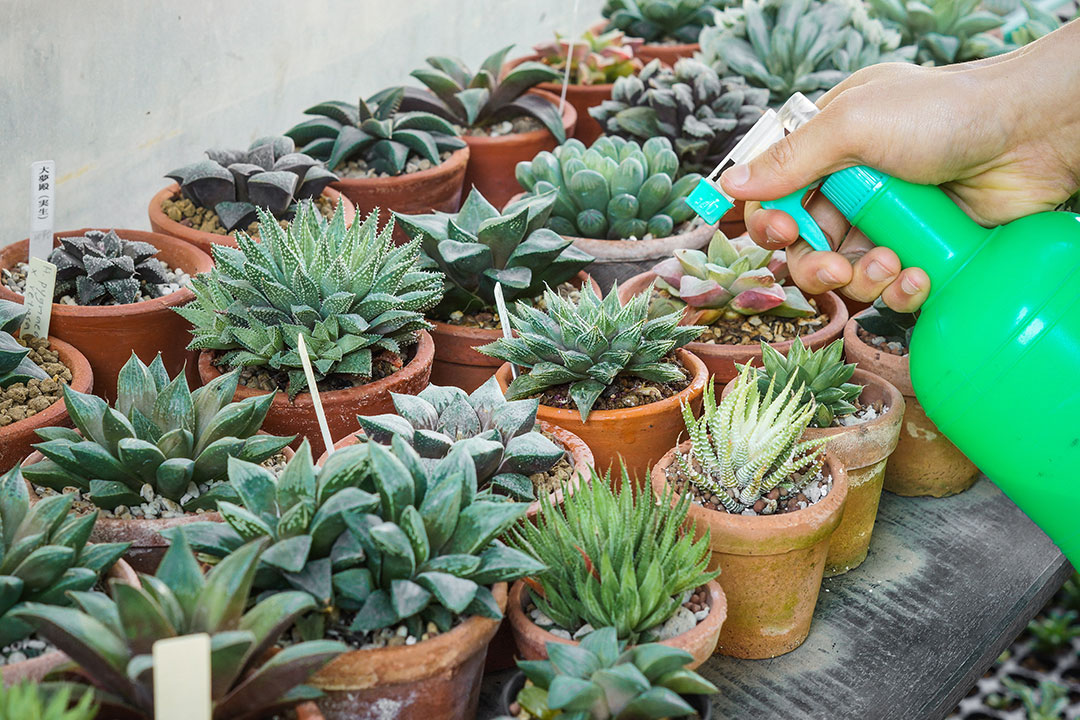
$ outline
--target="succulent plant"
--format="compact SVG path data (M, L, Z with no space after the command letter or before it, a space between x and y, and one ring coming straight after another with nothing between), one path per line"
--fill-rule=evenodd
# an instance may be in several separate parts
M473 459L479 488L489 487L516 500L532 501L536 497L529 475L547 471L566 455L566 451L535 429L539 399L506 401L496 379L492 377L469 395L458 387L430 385L416 395L390 393L397 413L356 417L363 431L361 438L386 445L397 435L416 450L425 464L432 465L441 461L457 447Z
M697 42L702 28L712 24L715 11L729 5L731 0L606 0L601 12L608 21L607 31L616 28L632 36L642 38L648 43L670 40L691 44Z
M20 468L16 466L0 477L0 647L4 647L29 635L33 630L12 613L29 603L68 605L67 591L89 591L129 547L130 543L86 544L97 517L96 511L80 516L70 513L74 499L66 494L45 498L31 506L28 491Z
M759 119L769 100L768 90L748 86L740 76L722 77L711 68L693 59L683 58L671 70L654 59L638 75L618 79L613 86L612 98L588 110L609 136L619 136L643 142L650 138L664 137L670 140L678 157L680 172L711 172L735 144Z
M765 342L761 342L763 367L756 369L759 393L766 397L770 387L777 388L790 386L803 388L800 400L803 405L812 405L816 408L811 421L811 427L827 428L831 426L835 418L853 414L857 408L851 403L859 398L864 386L848 382L854 373L856 364L843 362L843 339L838 339L820 350L810 350L803 345L801 338L796 337L786 356Z
M27 357L31 349L20 342L11 334L18 330L26 313L26 305L6 300L0 299L0 388L5 388L16 383L25 383L32 379L44 380L50 377L44 370Z
M772 103L781 104L797 91L813 99L862 67L880 62L911 62L917 49L912 45L899 47L900 33L885 28L879 21L869 18L860 0L743 0L740 4L719 14L717 25L702 30L701 51L696 57L719 73L743 76L751 86L769 89Z
M798 492L816 478L824 462L824 447L827 437L799 441L815 412L814 404L801 404L802 388L793 388L794 376L778 393L773 382L762 394L751 368L745 365L736 379L733 390L717 405L712 377L705 390L702 415L696 420L688 404L683 406L683 415L691 445L689 454L676 453L677 463L684 477L701 490L717 496L728 513L740 514L775 489ZM776 500L766 498L764 514L776 512Z
M684 200L699 182L700 176L692 172L675 181L679 160L666 137L653 137L641 144L615 136L598 138L587 151L579 140L573 139L556 148L554 152L542 151L531 161L517 163L516 176L519 184L528 191L523 203L531 197L557 193L553 211L547 222L548 227L562 235L577 237L618 239L634 237L641 239L648 233L657 238L673 235L675 226L693 218L694 212ZM514 203L507 210L517 207Z
M442 118L427 112L397 112L405 93L402 87L387 89L355 105L338 101L327 101L309 108L304 113L317 116L296 125L284 134L301 145L301 152L327 162L328 169L333 170L347 160L360 156L375 171L397 176L403 172L410 157L421 157L438 166L441 153L466 147L455 128Z
M545 292L546 309L542 311L519 302L515 311L509 311L509 322L517 334L511 338L501 338L477 349L483 353L528 369L516 378L507 389L506 398L513 400L534 396L552 387L567 384L569 396L578 408L581 419L585 422L598 396L622 374L657 382L672 382L684 379L683 370L664 359L669 353L691 341L701 333L703 327L679 325L680 315L676 313L647 320L649 292L636 295L624 305L619 304L617 283L603 301L590 286L583 287L578 304L549 291Z
M779 284L786 276L786 261L782 251L771 251L760 247L747 237L730 240L719 230L714 233L706 252L694 249L676 249L673 257L658 263L653 269L657 276L657 286L668 293L669 297L658 297L651 302L650 315L655 316L678 311L684 313L688 321L710 325L720 319L760 314L768 314L786 317L811 317L817 313L797 287Z
M0 718L15 720L91 720L97 716L98 709L92 692L84 691L77 703L73 703L74 688L67 686L52 688L50 684L28 679L24 679L6 687L0 686Z
M1005 35L1005 39L1009 42L1019 46L1028 44L1062 26L1064 19L1054 12L1045 10L1036 3L1029 0L1021 0L1022 6L1027 18L1019 25Z
M889 342L900 342L905 350L909 347L912 335L918 315L914 313L905 313L894 311L885 304L879 296L870 308L856 316L855 320L858 326L869 333L883 337Z
M1063 720L1066 711L1070 705L1069 690L1066 686L1054 681L1047 679L1040 680L1037 689L1011 677L1005 677L1002 682L1010 695L1020 700L1023 706L1026 720Z
M517 703L533 718L564 718L568 720L606 720L610 718L630 720L656 720L696 715L696 711L681 695L715 694L717 687L685 666L694 659L688 651L656 643L650 643L628 648L618 640L614 628L606 627L589 634L578 647L550 641L546 646L549 660L518 661L518 665L531 683L522 689L517 696Z
M318 197L329 184L339 179L314 158L295 151L294 140L283 136L267 136L254 141L247 151L215 149L206 150L207 159L170 172L166 176L179 183L182 196L199 206L215 211L228 233L255 220L257 208L266 210L276 218L286 218L293 212L298 201Z
M1057 608L1029 622L1027 630L1033 639L1033 648L1038 652L1049 654L1056 653L1069 646L1074 639L1080 637L1080 613L1074 610L1064 610Z
M715 578L719 571L706 571L709 557L708 531L697 541L683 529L690 502L688 493L675 503L668 489L658 504L650 491L632 483L623 465L620 489L612 491L609 482L593 473L591 483L583 483L572 493L564 487L562 505L556 505L546 496L540 498L540 510L535 523L519 523L507 541L549 568L534 578L542 593L530 588L530 596L537 607L563 629L573 633L585 626L614 628L619 638L636 643L647 637L678 610L685 594Z
M181 536L169 547L155 575L141 575L141 588L110 581L112 599L101 593L73 592L69 594L78 608L59 608L30 602L15 614L79 663L82 671L94 681L104 711L144 718L154 718L152 645L157 641L194 633L208 633L211 637L211 677L213 716L221 720L254 720L322 695L315 689L301 684L314 672L347 648L341 643L324 640L291 644L263 663L266 654L296 619L315 604L306 593L294 591L275 594L252 604L248 602L259 557L266 541L255 541L238 549L204 576L191 549Z
M264 366L287 374L290 400L308 386L297 349L299 334L303 333L316 381L334 375L372 377L373 355L381 350L399 358L405 347L416 343L419 330L430 327L421 314L440 300L442 282L439 275L415 267L420 250L417 240L396 248L392 240L393 221L377 231L378 211L346 228L341 205L329 223L308 203L303 203L287 230L272 222L263 222L260 243L241 232L237 236L238 248L213 247L214 269L191 280L195 300L177 311L193 325L193 339L187 348L222 351L221 366ZM260 218L271 219L260 209Z
M423 251L420 261L423 267L441 272L445 277L443 299L431 312L434 317L445 319L454 311L465 312L495 308L494 290L496 283L501 283L505 302L538 297L546 285L556 287L571 279L595 258L573 246L571 241L544 227L557 200L554 192L532 197L505 209L502 214L474 187L458 213L437 212L427 215L395 215L396 219L410 236L419 242Z
M116 401L112 409L102 398L64 387L64 403L77 431L57 426L36 431L43 442L34 445L46 458L25 468L24 474L33 483L61 492L68 486L87 492L96 506L110 510L119 505L139 505L146 501L140 493L144 484L149 484L157 495L176 502L190 496L181 506L186 511L213 507L217 498L234 498L226 485L216 485L201 494L198 488L224 480L229 457L238 457L258 463L278 453L295 438L256 434L269 410L272 394L231 402L238 383L239 370L223 375L191 392L183 370L170 380L159 355L148 367L133 353L118 375Z
M84 236L58 237L59 246L52 251L48 261L57 266L55 296L73 294L79 305L101 305L113 301L117 304L134 303L140 290L150 297L159 296L157 286L168 282L167 271L162 262L154 257L159 250L147 242L122 240L113 229L107 232L90 230Z
M475 74L460 59L445 57L430 57L426 59L430 67L415 70L410 74L429 89L405 88L400 110L429 112L463 128L479 128L525 115L540 122L561 144L566 138L559 107L541 97L525 93L541 82L560 82L560 75L558 71L542 63L534 61L523 62L502 76L502 66L512 45L497 51L485 59Z
M870 11L888 26L900 32L903 45L916 44L916 61L924 65L945 65L993 56L1012 50L1014 46L995 37L987 32L1002 27L1003 19L994 13L978 9L981 0L927 0L923 2L904 2L900 0L869 0Z
M555 40L535 45L534 49L541 62L561 71L564 78L568 59L571 63L569 83L575 85L588 85L611 84L618 78L630 75L642 67L641 61L635 58L635 51L644 41L640 38L632 38L617 30L597 34L587 29L582 37L572 43L574 47L557 32Z

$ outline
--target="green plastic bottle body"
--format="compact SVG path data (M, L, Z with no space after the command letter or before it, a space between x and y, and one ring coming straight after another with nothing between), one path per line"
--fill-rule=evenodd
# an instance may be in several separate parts
M1036 214L993 229L983 228L966 216L940 189L887 178L849 219L875 243L896 250L904 265L923 267L931 277L931 292L914 330L910 351L911 379L919 401L938 428L1055 541L1074 565L1080 568L1080 521L1071 502L1080 486L1080 298L1080 216L1059 211Z

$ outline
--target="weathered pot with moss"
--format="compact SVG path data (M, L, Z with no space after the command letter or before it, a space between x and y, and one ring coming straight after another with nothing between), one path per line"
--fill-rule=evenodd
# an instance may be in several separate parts
M826 497L806 508L788 513L763 516L747 516L712 510L696 503L689 505L689 521L693 523L696 538L709 531L711 556L709 568L722 570L718 579L728 599L728 616L721 630L716 652L736 657L754 659L775 657L797 648L807 637L819 593L831 536L840 524L848 494L848 483L844 466L828 452L822 472L833 481ZM667 484L667 470L675 461L675 452L686 452L691 445L688 441L672 449L653 467L651 481L654 494L661 498Z
M963 492L972 486L978 478L979 470L965 455L942 434L928 417L915 395L911 384L908 356L892 355L864 342L858 335L855 318L846 323L843 334L846 360L882 377L896 387L905 398L905 410L897 445L885 470L884 489L902 496L921 496L944 497Z

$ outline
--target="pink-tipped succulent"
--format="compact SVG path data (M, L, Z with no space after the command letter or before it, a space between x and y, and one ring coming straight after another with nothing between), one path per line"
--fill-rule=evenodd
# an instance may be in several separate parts
M643 66L635 56L636 49L643 43L643 39L626 37L621 31L615 30L597 35L588 29L580 39L573 43L570 83L583 85L612 84L617 78L632 75ZM567 59L571 52L570 43L556 32L556 39L536 45L534 49L543 63L564 71Z
M797 287L780 285L787 276L786 260L783 251L772 251L759 247L747 236L729 240L722 232L716 231L706 251L691 249L679 249L674 252L675 257L663 261L652 268L658 277L657 287L670 295L655 298L650 309L652 315L664 314L683 308L687 322L694 324L711 324L720 318L764 314L792 317L809 317L817 314Z

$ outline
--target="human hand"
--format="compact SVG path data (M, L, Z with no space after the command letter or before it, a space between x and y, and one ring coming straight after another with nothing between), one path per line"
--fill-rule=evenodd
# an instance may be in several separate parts
M1018 51L988 60L940 68L885 63L860 70L817 101L822 113L746 165L731 167L720 177L724 188L733 198L747 200L745 218L749 234L761 246L772 249L787 247L789 272L797 285L812 295L835 289L855 300L870 302L880 295L887 305L900 312L915 311L927 297L931 281L920 268L903 268L894 251L875 246L818 192L806 204L835 251L818 253L799 239L796 221L783 211L763 209L756 201L780 198L826 175L854 165L867 165L911 182L940 185L974 220L988 227L1058 206L1080 185L1080 23L1074 23Z

